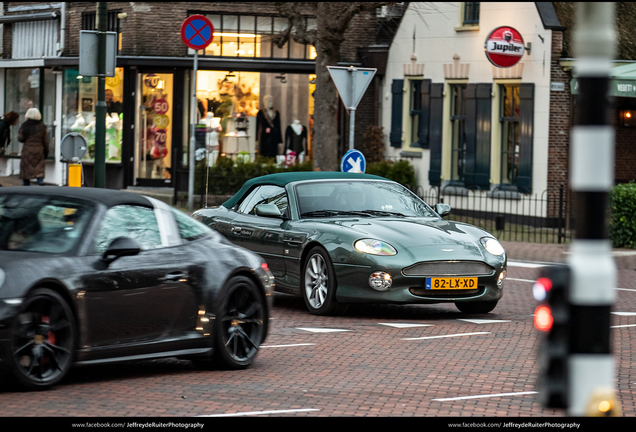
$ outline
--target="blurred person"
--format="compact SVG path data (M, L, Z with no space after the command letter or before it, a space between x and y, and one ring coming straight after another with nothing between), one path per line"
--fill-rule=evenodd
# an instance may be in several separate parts
M105 89L105 99L107 106L107 114L109 115L114 112L118 115L122 113L123 110L121 102L115 100L113 91L110 89Z
M3 116L0 120L0 156L2 156L5 152L6 147L10 144L10 127L16 125L19 118L19 114L13 111L10 111Z
M21 152L20 171L19 177L22 179L25 186L30 186L30 179L37 179L37 184L42 186L45 175L45 160L49 153L49 138L46 125L41 120L41 112L36 108L30 108L25 115L26 120L21 126L18 135L18 140L24 144Z

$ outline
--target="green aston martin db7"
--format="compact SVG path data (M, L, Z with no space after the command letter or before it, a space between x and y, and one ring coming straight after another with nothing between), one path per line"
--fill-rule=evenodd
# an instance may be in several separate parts
M502 296L507 264L506 254L499 242L489 233L469 224L448 221L441 218L450 213L450 205L436 204L433 209L412 192L398 183L373 175L332 172L294 172L261 176L247 181L239 191L221 206L197 210L192 216L214 229L236 245L242 246L262 256L276 279L275 290L302 296L310 312L317 315L342 313L348 303L399 303L403 304L452 302L464 313L486 313L493 310Z

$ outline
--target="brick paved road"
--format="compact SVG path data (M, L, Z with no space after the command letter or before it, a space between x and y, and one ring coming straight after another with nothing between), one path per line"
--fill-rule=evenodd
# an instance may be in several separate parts
M536 368L534 362L537 333L532 324L532 314L536 303L530 293L537 269L510 266L505 296L492 314L476 317L462 315L451 305L411 306L357 306L345 317L315 317L306 313L301 300L283 295L276 296L271 333L252 368L242 371L204 371L195 369L189 361L172 359L73 369L64 383L51 391L40 393L11 393L0 389L0 416L12 416L187 417L262 412L270 416L336 416L543 417L563 417L563 412L542 408L535 399ZM617 368L617 385L625 416L636 416L635 327L613 328L613 347ZM615 312L636 312L636 269L620 269ZM612 315L612 326L636 325L636 315ZM477 323L460 319L485 318L505 322ZM345 331L317 332L306 329L332 329Z

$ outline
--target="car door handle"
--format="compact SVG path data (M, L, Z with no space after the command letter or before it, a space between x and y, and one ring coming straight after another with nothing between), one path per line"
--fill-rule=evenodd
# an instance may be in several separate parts
M302 244L302 240L298 239L290 238L284 238L283 241L291 245L297 245Z
M234 234L239 234L242 230L242 228L240 227L232 227L231 232Z
M167 283L171 282L175 282L186 281L187 279L187 274L181 272L178 272L174 273L169 273L159 280Z

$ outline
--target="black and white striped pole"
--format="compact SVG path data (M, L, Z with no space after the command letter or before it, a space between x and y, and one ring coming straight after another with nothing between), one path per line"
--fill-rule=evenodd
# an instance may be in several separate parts
M571 271L571 284L569 292L571 326L568 365L569 384L568 395L569 414L574 416L615 415L620 409L615 398L615 369L610 340L610 311L614 303L617 276L607 229L606 216L609 192L614 184L614 130L611 124L609 95L610 73L616 49L616 37L614 29L615 9L613 2L578 2L574 46L576 58L575 71L579 84L578 102L579 114L571 133L570 183L575 196L577 221L576 236L571 245L568 263Z

